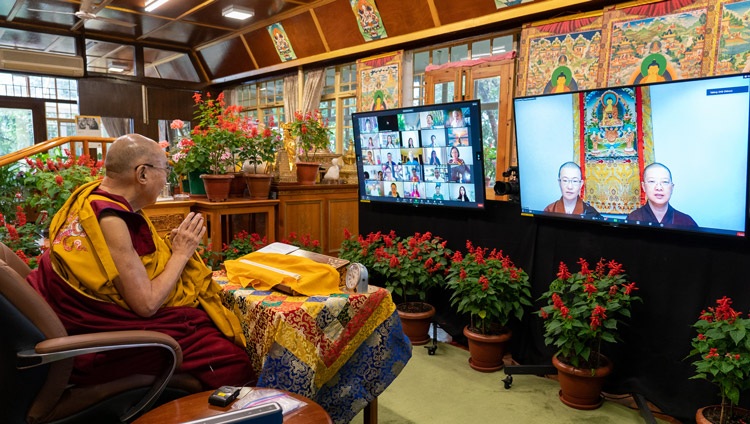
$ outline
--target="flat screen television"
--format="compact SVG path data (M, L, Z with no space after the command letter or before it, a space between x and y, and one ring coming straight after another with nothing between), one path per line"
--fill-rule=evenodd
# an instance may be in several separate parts
M744 237L747 223L748 149L748 130L750 126L750 77L747 73L635 86L629 86L514 98L514 110L521 206L522 214L601 222L612 225L636 226Z
M480 101L474 100L458 102L354 113L352 117L359 182L359 198L361 202L378 202L417 206L452 207L482 209L485 203L483 159L483 149Z

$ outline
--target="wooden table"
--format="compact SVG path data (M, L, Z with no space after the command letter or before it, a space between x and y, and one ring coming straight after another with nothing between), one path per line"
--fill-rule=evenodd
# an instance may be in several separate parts
M148 216L158 233L162 237L178 226L191 211L191 209L196 202L192 200L176 201L158 201L153 204L143 208L143 212Z
M159 424L184 422L208 417L231 411L231 404L223 408L208 404L208 398L213 391L205 391L174 400L148 412L133 422L133 424ZM309 399L293 393L285 392L289 395L307 404L284 416L283 422L289 424L332 424L330 417L320 405ZM271 390L269 389L257 388L254 390Z
M266 214L265 231L260 235L265 235L269 243L275 241L275 232L276 208L279 202L278 200L240 200L231 198L223 202L212 202L205 200L196 200L192 207L192 211L201 213L205 216L207 225L209 229L207 235L205 242L210 238L211 248L214 252L221 252L223 243L228 242L233 235L229 234L225 240L224 236L221 218L227 216L245 214Z
M369 294L334 293L326 296L289 296L275 291L261 291L229 282L223 271L215 271L214 278L222 287L221 297L224 305L240 319L251 363L258 376L257 386L293 392L314 400L326 410L335 424L346 424L365 407L365 424L377 424L377 398L397 376L411 357L412 347L403 330L389 291L371 285Z

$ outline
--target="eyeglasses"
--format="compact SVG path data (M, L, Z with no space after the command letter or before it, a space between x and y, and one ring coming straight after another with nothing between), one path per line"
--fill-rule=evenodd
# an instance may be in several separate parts
M144 164L140 164L135 167L134 170L138 170L136 169L141 166L145 166L151 168L158 169L163 171L166 173L168 173L169 169L168 167L159 167L151 164L145 163Z
M646 179L645 184L652 186L660 185L663 187L669 186L672 184L670 180L647 180Z
M572 184L573 185L577 185L581 183L582 181L581 179L573 178L575 179L562 178L557 180L560 182L564 185Z

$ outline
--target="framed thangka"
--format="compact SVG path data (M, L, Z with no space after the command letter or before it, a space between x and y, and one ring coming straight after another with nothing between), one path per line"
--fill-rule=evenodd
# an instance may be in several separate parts
M351 7L357 19L359 29L366 43L367 42L379 39L386 38L387 34L378 10L374 0L350 0Z
M357 67L358 82L357 86L358 111L366 111L379 110L400 107L400 69L403 55L403 51L398 51L368 58L357 60Z
M297 58L286 33L281 23L274 23L267 27L269 34L271 37L277 52L282 62L293 60Z
M604 51L606 59L602 64L606 86L630 85L699 77L705 74L703 56L706 46L707 0L698 0L686 6L678 7L686 2L677 2L671 1L619 9L611 7L604 12Z
M716 9L718 13L710 17L713 27L718 29L715 45L712 55L713 70L709 74L716 75L734 74L744 72L750 72L750 24L748 20L750 16L750 1L726 1L719 4Z
M519 67L521 74L518 78L518 92L530 95L575 91L594 88L598 86L599 57L601 41L601 16L597 16L551 23L529 24L524 26L521 37L521 51L519 57Z
M584 198L601 213L625 214L640 206L640 174L644 160L649 164L653 159L652 140L649 121L642 118L648 114L636 106L636 93L634 89L625 87L590 91L577 96L579 115L574 127L576 138L575 155L579 159L586 181ZM651 103L642 101L641 105Z

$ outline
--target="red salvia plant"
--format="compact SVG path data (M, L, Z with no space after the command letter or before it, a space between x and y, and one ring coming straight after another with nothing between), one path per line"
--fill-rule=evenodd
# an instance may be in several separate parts
M466 244L467 252L465 256L459 251L455 251L451 259L450 271L447 278L447 288L452 291L451 305L457 308L458 313L470 314L472 331L482 334L501 334L510 319L514 317L519 320L523 317L525 307L531 306L531 289L527 273L514 265L508 256L503 255L502 251L475 246L468 240Z
M630 309L632 302L641 300L634 293L637 288L635 282L629 282L621 264L613 260L600 259L593 270L589 268L588 262L582 258L577 262L582 268L574 274L569 271L567 265L561 262L556 278L541 297L547 304L537 313L544 319L545 343L558 349L557 354L559 360L579 368L595 368L599 365L601 342L615 342L619 339L618 332L618 325L622 319L631 317Z

